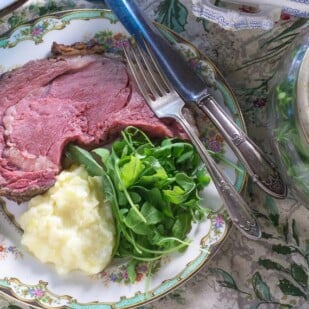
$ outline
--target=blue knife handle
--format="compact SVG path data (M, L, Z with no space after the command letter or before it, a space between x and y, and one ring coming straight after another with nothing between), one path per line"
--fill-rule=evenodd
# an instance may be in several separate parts
M144 37L148 42L149 32L148 28L152 26L149 21L145 19L141 12L138 8L134 1L126 0L106 0L106 2L109 7L114 13L128 31L130 33L135 36L139 43L142 43L141 39ZM153 26L151 31L154 31Z
M143 46L145 41L149 46L161 67L162 67L167 77L172 83L182 97L187 102L199 102L207 96L208 92L205 84L197 74L191 73L188 79L188 74L193 70L180 54L179 52L174 49L149 19L144 15L133 0L106 0L107 4L131 35L133 35L139 43Z

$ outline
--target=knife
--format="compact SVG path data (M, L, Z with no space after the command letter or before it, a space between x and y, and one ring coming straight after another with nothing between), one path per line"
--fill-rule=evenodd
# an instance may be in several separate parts
M144 46L144 40L150 48L154 56L163 70L166 76L184 101L188 103L195 103L208 117L215 125L224 137L233 151L242 163L253 180L263 191L276 198L285 198L287 194L287 188L277 170L276 166L250 138L235 124L215 100L209 92L205 83L192 69L182 56L167 40L151 21L142 12L133 0L105 0L107 4L127 30L133 35L140 45Z

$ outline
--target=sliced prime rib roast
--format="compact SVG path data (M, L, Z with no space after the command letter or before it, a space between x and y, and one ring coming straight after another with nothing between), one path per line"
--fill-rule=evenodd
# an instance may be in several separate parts
M99 55L70 56L32 61L22 67L4 74L0 78L0 117L1 121L0 132L0 195L19 201L25 201L34 195L44 191L54 184L56 175L60 172L62 154L65 147L69 142L74 142L82 146L93 147L104 144L116 136L118 132L130 124L142 129L153 136L174 136L182 133L175 123L165 123L157 119L145 103L128 73L126 65L121 60Z

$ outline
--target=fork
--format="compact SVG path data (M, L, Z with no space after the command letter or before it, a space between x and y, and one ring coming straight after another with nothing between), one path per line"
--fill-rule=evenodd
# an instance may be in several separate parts
M261 230L259 224L246 203L242 197L221 171L190 124L181 112L185 103L178 94L164 75L158 64L152 55L150 48L145 44L146 52L137 44L128 43L123 46L124 51L130 70L147 104L158 118L173 118L180 124L197 150L209 173L224 203L233 223L243 234L252 239L259 239L261 236Z

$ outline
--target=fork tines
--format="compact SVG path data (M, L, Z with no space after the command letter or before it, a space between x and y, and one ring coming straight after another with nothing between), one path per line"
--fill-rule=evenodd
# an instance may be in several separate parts
M146 51L136 42L124 46L124 52L126 57L133 76L137 83L144 97L151 95L153 100L164 95L169 92L169 84L162 72L158 64L152 54L151 51L146 42L144 44Z

